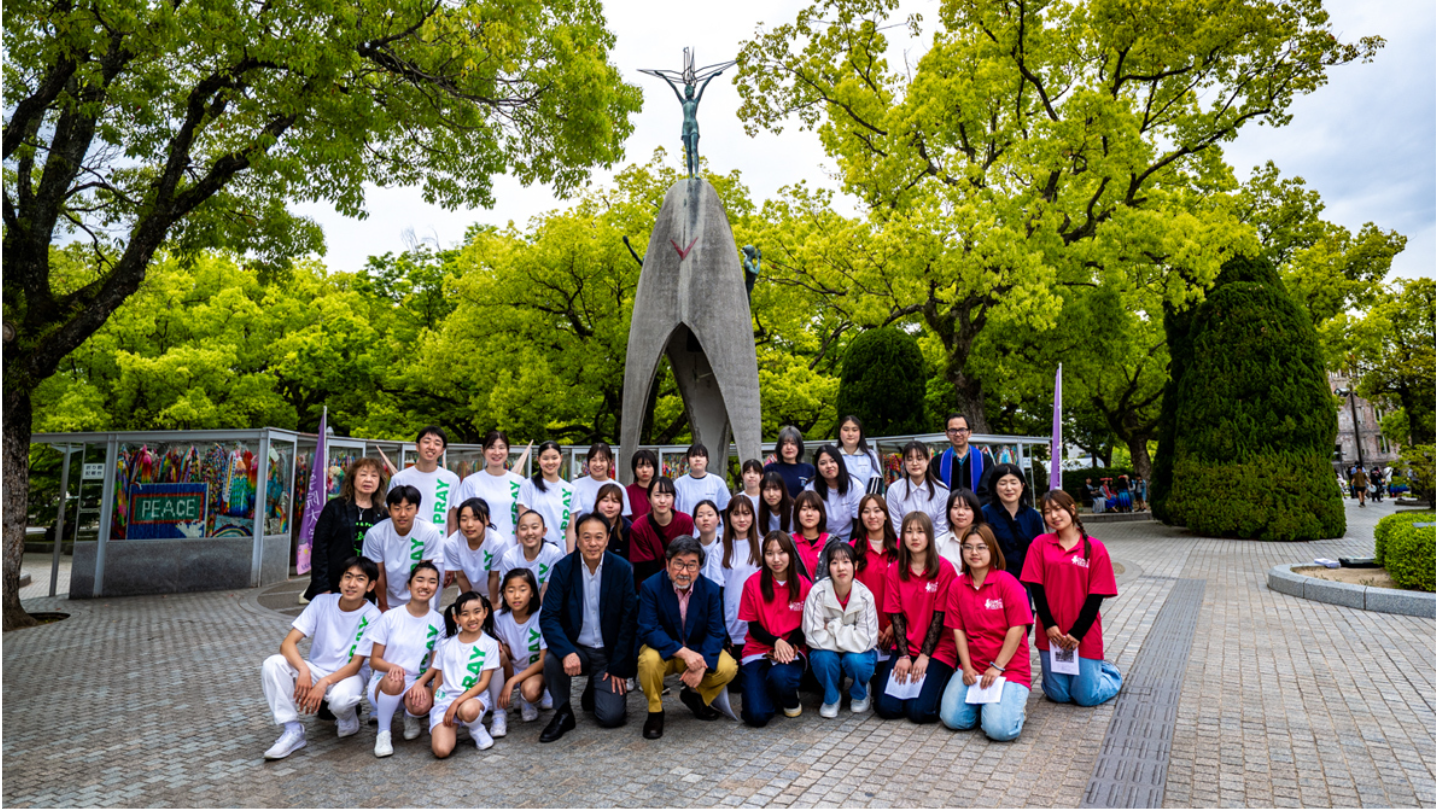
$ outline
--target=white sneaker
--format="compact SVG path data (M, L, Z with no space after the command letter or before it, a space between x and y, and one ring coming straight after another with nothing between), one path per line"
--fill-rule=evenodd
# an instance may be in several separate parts
M482 722L478 721L469 729L472 738L478 750L485 750L490 748L494 745L494 741L489 733L485 729Z
M507 712L504 710L496 710L493 713L489 731L489 735L493 738L502 738L506 736L507 732Z
M380 731L377 735L374 753L376 757L387 757L393 755L393 748L391 742L391 732L387 731Z
M337 715L337 737L343 738L355 735L360 731L361 725L357 712L353 709L344 715Z
M294 752L306 746L305 734L302 728L299 732L286 729L273 745L264 754L264 760L277 760L285 758Z
M539 706L539 710L546 711L553 709L553 699L547 688L543 693ZM627 685L629 684L632 679L627 680Z
M403 738L406 740L413 740L418 738L422 734L421 718L410 716L407 711L403 716Z
M824 718L837 718L840 704L838 700L834 703L823 703L819 710L820 716Z
M854 713L862 713L870 710L871 700L870 696L867 691L867 694L865 698L861 700L851 700L851 711Z
M520 703L520 710L522 722L528 723L533 722L538 719L540 710L534 705L522 699Z
M635 678L627 678L626 683L627 693L637 691L638 689L637 683ZM668 688L666 690L668 693ZM547 693L547 698L549 697Z

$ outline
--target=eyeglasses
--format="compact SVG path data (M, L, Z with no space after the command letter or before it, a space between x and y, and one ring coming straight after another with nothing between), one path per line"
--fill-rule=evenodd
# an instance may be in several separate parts
M988 546L981 544L983 545L964 545L960 547L963 552L978 552L987 550Z
M967 426L966 428L947 428L945 432L950 435L958 435L968 433L971 431Z
M701 567L701 565L698 561L688 562L684 562L677 560L670 561L670 566L675 569L680 570L698 571Z

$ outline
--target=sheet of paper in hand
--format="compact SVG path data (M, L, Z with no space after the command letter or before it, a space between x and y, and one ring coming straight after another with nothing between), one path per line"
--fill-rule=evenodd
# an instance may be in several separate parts
M924 677L916 681L907 681L900 684L896 679L895 673L892 671L891 675L887 682L885 693L893 697L903 700L913 699L919 696L924 682Z
M1077 651L1061 649L1058 645L1051 644L1050 654L1051 672L1058 674L1079 675L1079 665Z
M997 677L988 688L982 688L980 680L968 687L965 702L969 704L984 704L997 703L1001 700L1005 681L1004 677Z

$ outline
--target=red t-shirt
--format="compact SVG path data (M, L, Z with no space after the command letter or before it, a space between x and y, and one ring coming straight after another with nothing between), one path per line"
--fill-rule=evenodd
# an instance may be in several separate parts
M666 549L670 541L679 536L694 534L694 525L690 516L682 512L673 511L673 518L668 526L663 527L661 535L657 535L648 514L644 517L634 520L631 530L630 563L647 562L664 559Z
M813 545L800 533L792 533L792 537L800 557L801 566L806 577L812 579L817 578L816 569L820 555L828 542L829 537L828 533L820 533Z
M902 613L906 618L908 650L912 658L919 655L935 611L944 611L950 585L956 578L953 566L947 565L941 560L938 576L928 580L912 573L907 580L900 579L898 562L887 569L883 609L887 613ZM931 658L952 667L957 666L958 660L953 634L943 632Z
M801 627L805 600L811 588L810 580L799 577L800 586L798 599L790 600L788 586L775 583L773 600L765 602L761 588L761 579L766 572L760 571L752 575L744 584L737 614L738 619L745 622L759 621L765 630L778 637L784 637ZM773 651L773 645L762 644L747 631L745 643L741 652L742 658L754 655L764 655Z
M647 488L636 484L630 484L625 487L628 499L632 512L631 519L636 522L650 511Z
M886 570L893 567L894 563L886 560L883 555L877 554L867 547L864 551L867 563L865 569L856 573L856 580L866 585L874 596L879 614L879 631L882 632L891 625L888 613L884 609L884 598L886 591ZM852 544L858 551L862 543L869 545L866 538L856 539Z
M1013 626L1032 624L1028 592L1014 576L1004 571L991 570L978 590L967 573L961 574L951 585L948 595L945 624L947 634L959 629L964 633L972 666L981 675L1001 652L1006 634ZM1031 688L1030 656L1023 641L1008 663L1004 676L1007 681Z
M1113 569L1107 550L1100 541L1090 537L1091 551L1088 562L1084 557L1084 541L1078 542L1068 551L1062 549L1057 534L1040 534L1032 541L1020 578L1022 582L1041 584L1045 590L1046 601L1058 628L1067 632L1077 619L1088 595L1116 596L1117 592ZM1095 660L1103 660L1103 633L1099 613L1079 645L1080 657ZM1050 649L1048 638L1041 628L1035 634L1035 646L1044 653Z

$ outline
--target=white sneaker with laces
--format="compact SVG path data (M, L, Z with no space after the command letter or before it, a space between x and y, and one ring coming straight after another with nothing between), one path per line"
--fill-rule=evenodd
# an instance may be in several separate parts
M834 703L823 703L819 710L820 716L824 718L836 718L838 714L840 704L838 700Z
M377 735L374 751L376 757L387 757L393 755L393 747L391 741L391 732L387 731L379 731Z
M852 700L851 705L851 711L854 713L862 713L870 709L871 701L870 695L867 693L866 697L861 700Z
M546 711L553 709L553 699L547 688L543 693L539 706L539 710Z
M478 721L469 728L472 739L479 750L485 750L490 748L494 745L494 741L489 733L485 729L482 722Z
M422 734L421 718L412 716L407 713L404 714L403 737L406 740L413 740L418 738Z
M520 711L522 722L528 723L533 722L539 718L539 709L533 704L523 700L520 701Z
M361 725L357 712L352 708L349 712L343 715L337 714L337 737L343 738L355 735L360 731Z
M305 747L307 743L303 729L299 731L294 731L287 728L271 747L264 754L264 760L279 760L287 757L295 751Z
M507 732L507 712L504 710L497 710L492 713L492 718L489 730L489 735L493 738L502 738L506 736Z

